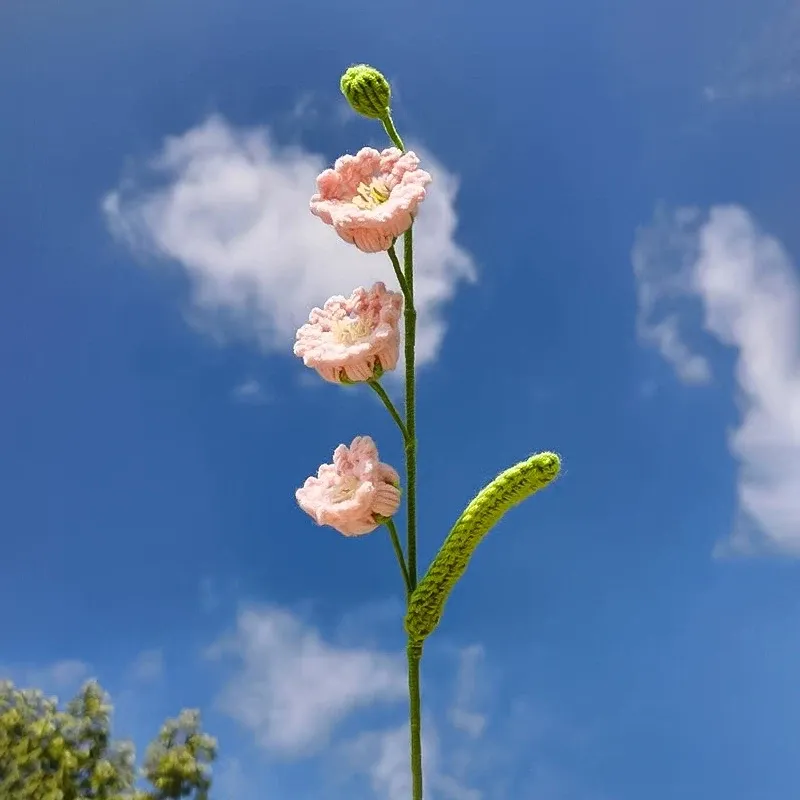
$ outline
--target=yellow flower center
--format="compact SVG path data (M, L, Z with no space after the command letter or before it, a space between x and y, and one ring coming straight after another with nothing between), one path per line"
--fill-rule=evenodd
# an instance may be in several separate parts
M334 336L339 343L346 346L351 346L368 338L372 332L372 328L366 320L361 319L345 318L347 319L335 321L332 327Z
M352 201L354 205L363 210L374 209L379 205L387 201L390 195L390 191L384 182L374 177L369 184L360 183L357 189L357 193Z
M360 485L360 481L353 475L343 477L335 488L331 489L330 496L331 501L335 503L345 502L351 499Z

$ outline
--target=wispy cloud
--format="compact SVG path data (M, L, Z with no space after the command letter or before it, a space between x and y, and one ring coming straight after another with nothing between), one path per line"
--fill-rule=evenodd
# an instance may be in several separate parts
M433 680L434 695L452 688L452 700L445 720L427 709L424 713L423 736L425 782L431 796L443 800L481 800L483 793L472 785L475 773L500 766L487 754L483 735L489 720L482 702L485 693L481 685L485 678L484 662L485 654L481 645L471 645L454 651L448 648L441 655L446 656L440 664L448 675L455 673L453 681ZM355 770L367 778L377 798L384 800L405 800L411 795L409 755L409 727L404 724L364 732L343 745L346 757Z
M246 380L234 387L232 394L233 399L238 403L250 405L263 405L269 402L269 395L259 381L251 378Z
M689 228L698 218L699 212L694 209L681 209L672 216L664 209L658 209L654 224L638 231L632 255L638 297L637 332L643 342L656 348L668 363L672 365L680 379L687 384L704 384L710 380L711 372L707 359L693 352L683 339L680 316L675 305L691 293L692 269L696 253L696 241Z
M483 732L486 725L486 716L476 709L476 704L478 699L481 668L485 655L483 648L479 645L472 645L461 650L459 654L459 664L455 686L455 696L449 712L449 719L454 728L466 733L473 738L479 737Z
M24 665L8 665L0 664L0 680L9 680L23 687L40 689L46 693L52 693L58 695L70 695L77 691L82 683L90 677L91 666L82 660L74 659L62 659L42 666Z
M218 610L221 602L220 591L216 581L210 577L205 577L201 579L199 586L199 600L200 606L204 612L209 614Z
M267 128L241 130L217 116L180 136L167 138L160 153L126 182L103 198L103 209L112 233L137 251L180 264L192 285L192 320L219 336L236 335L256 340L264 349L286 351L297 327L306 320L309 310L334 294L348 294L355 286L372 284L377 278L394 285L394 275L385 256L362 254L340 240L332 230L308 213L308 202L318 173L327 165L323 157L300 148L278 146ZM458 220L455 208L458 180L430 154L421 153L435 181L418 220L416 242L418 258L415 282L419 323L417 358L421 365L436 358L446 328L442 310L461 281L474 279L475 270L471 257L454 241Z
M404 698L406 689L404 660L398 655L368 648L344 647L325 641L319 631L287 611L274 608L249 608L239 614L235 634L219 642L210 652L211 657L233 658L235 669L218 700L221 709L251 731L260 745L275 754L290 757L311 754L325 744L335 726L352 712L378 703L399 701Z
M367 732L350 742L345 749L353 767L366 775L376 796L388 800L405 800L411 796L411 783L409 771L409 730L407 724L396 728ZM430 773L431 741L428 735L424 747L426 758L426 773Z
M412 791L410 771L409 727L405 724L397 727L365 733L347 744L346 751L353 766L367 777L376 797L382 800L408 800ZM432 796L446 800L481 800L483 794L478 790L467 787L460 781L442 770L439 740L433 720L425 719L423 727L424 778Z
M39 673L31 675L33 682L52 685L57 689L71 688L88 677L90 669L88 664L79 660L69 659L56 662Z
M730 541L720 546L719 551L751 552L760 547L800 557L800 341L800 282L789 255L778 241L760 230L747 211L737 206L713 207L708 215L682 209L671 215L660 213L651 229L641 232L634 253L634 265L644 303L679 301L681 297L694 297L702 303L705 330L722 343L737 351L736 378L740 395L741 422L729 437L730 451L739 463L738 478L739 519ZM662 350L685 380L685 362L672 359ZM673 246L672 258L664 243Z
M131 679L138 683L149 683L157 680L162 676L164 668L164 660L162 651L158 649L144 651L138 655L131 667L130 674Z
M406 800L410 796L409 731L405 716L407 693L404 655L358 644L351 623L360 617L362 631L372 629L369 619L382 619L383 611L375 605L335 627L336 635L327 637L295 613L279 607L250 606L239 612L235 631L212 645L207 656L230 666L215 705L252 735L255 744L274 758L321 758L345 784L355 783L354 792L345 787L341 796L372 796L379 800ZM552 722L545 726L541 713L518 697L509 713L494 694L483 648L477 644L455 649L449 646L431 652L426 671L426 704L423 710L424 767L427 792L433 800L484 800L517 797L584 797L577 793L549 793L555 776L566 781L562 768L543 755L544 744L557 746L565 737ZM241 760L223 769L232 786L243 779Z
M772 98L800 91L800 2L796 0L780 0L776 2L763 4L763 19L759 26L748 26L746 38L734 45L736 49L729 53L721 65L716 79L702 91L708 102L740 102Z
M247 777L241 759L234 757L223 757L214 769L214 790L220 798L230 798L230 800L238 800L252 793L250 782Z

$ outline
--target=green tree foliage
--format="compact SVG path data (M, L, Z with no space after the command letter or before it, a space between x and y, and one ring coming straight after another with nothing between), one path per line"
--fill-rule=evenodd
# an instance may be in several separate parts
M35 690L19 689L9 682L0 682L0 800L181 800L207 800L211 784L211 767L216 755L216 741L202 731L198 711L184 711L175 719L167 720L147 751L143 768L137 773L133 744L112 740L110 727L111 707L104 692L96 682L88 682L73 700L61 710L56 701ZM136 780L142 777L148 788L138 788Z
M147 796L153 800L175 800L192 797L196 800L207 800L211 785L210 766L216 755L216 741L201 730L199 711L184 709L176 719L168 720L163 726L157 738L148 748L143 772L155 791Z

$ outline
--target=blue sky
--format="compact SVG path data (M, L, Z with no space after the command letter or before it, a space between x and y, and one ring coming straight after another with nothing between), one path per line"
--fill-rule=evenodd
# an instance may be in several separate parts
M338 93L339 74L353 61L373 62L394 82L396 123L435 178L419 219L422 320L419 399L421 556L427 562L465 503L488 478L535 450L558 449L566 465L559 483L507 517L482 547L426 654L424 680L430 800L786 800L800 789L800 570L800 239L796 145L800 133L797 0L424 3L348 5L292 0L5 1L0 8L0 369L0 602L5 610L0 657L3 673L63 694L96 674L117 700L117 731L144 745L165 715L196 706L221 744L217 798L406 799L400 581L384 534L351 541L313 525L295 506L293 491L341 443L363 432L375 437L385 461L402 463L396 433L371 394L320 385L290 353L294 327L325 297L392 275L389 262L350 250L306 211L316 173L341 153L383 143L379 128L351 114Z

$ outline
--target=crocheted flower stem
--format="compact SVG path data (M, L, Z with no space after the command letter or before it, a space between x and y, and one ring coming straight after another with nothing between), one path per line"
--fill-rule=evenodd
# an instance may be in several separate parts
M384 523L389 533L394 550L400 567L407 593L409 597L412 590L402 548L396 527L393 520L390 518Z
M405 151L405 146L395 127L392 119L390 110L387 108L385 116L381 117L381 121L387 134L391 140L401 151Z
M389 396L377 380L370 380L366 382L375 392L381 400L387 409L400 430L403 437L404 443L408 440L408 433L404 422Z
M405 423L407 434L405 446L407 478L407 553L409 572L413 589L417 585L416 510L416 426L415 415L416 411L415 360L416 312L414 301L413 250L413 226L404 234L404 276L409 296L404 308L404 326L405 340L404 344L406 397L406 418Z
M409 296L408 287L396 253L394 242L388 250L389 257L391 261L399 284L405 300L406 304L410 303Z
M405 420L407 435L405 442L407 515L407 563L410 586L409 604L417 584L416 505L416 437L415 404L416 400L415 365L416 313L414 301L413 250L413 226L404 234L404 275L406 290L406 300L404 308L406 409ZM420 667L422 649L409 637L407 652L408 666L412 787L412 800L423 800Z
M410 642L416 643L421 650L424 639L435 629L441 618L444 606L454 586L466 570L473 552L485 536L507 511L547 485L556 478L560 470L560 458L554 453L547 452L537 454L503 472L483 489L468 505L455 524L424 576L416 587L409 601L405 624Z
M408 669L408 680L410 704L410 729L412 788L412 800L423 800L422 742L421 729L421 702L420 679L420 665L422 654L421 646L409 639L407 647Z

